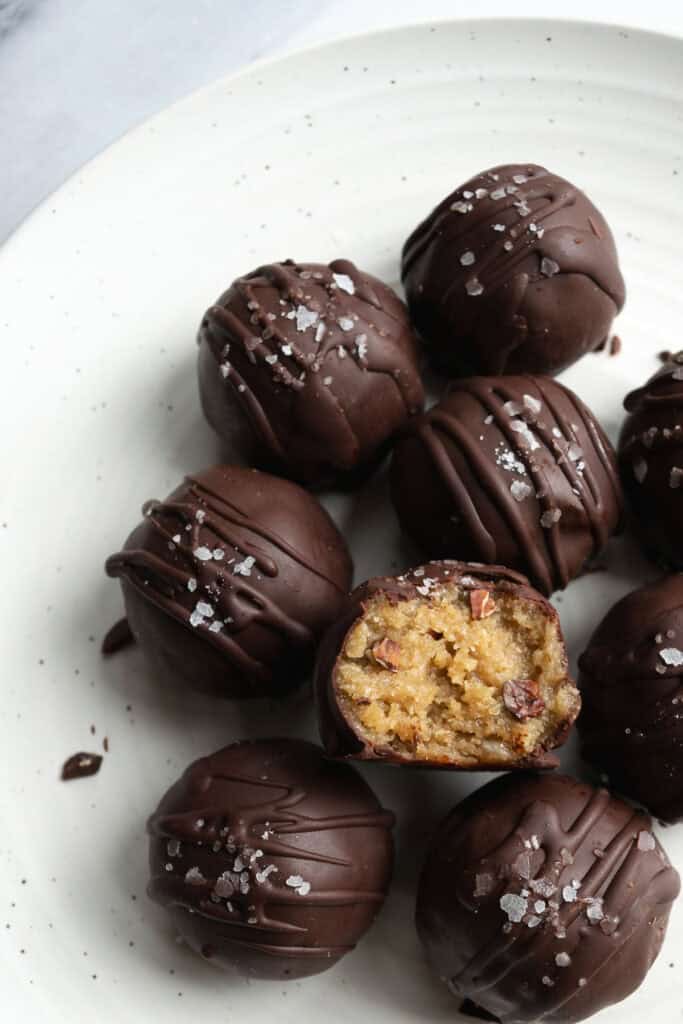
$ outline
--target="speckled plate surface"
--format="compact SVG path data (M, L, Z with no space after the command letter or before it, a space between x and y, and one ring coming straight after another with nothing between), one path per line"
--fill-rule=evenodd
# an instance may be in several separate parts
M446 811L482 778L373 767L365 771L384 801L399 812L397 876L386 909L367 939L333 971L298 984L248 983L222 976L176 943L160 910L146 901L145 815L189 760L240 736L278 734L314 736L314 721L306 692L284 704L216 704L163 690L149 680L136 650L103 663L98 642L122 609L118 587L103 576L102 561L126 536L144 498L163 496L185 472L213 462L217 448L200 415L194 373L194 333L203 309L237 273L272 259L328 260L342 255L396 284L400 246L408 231L443 193L485 166L513 160L542 162L586 188L615 229L630 296L617 328L625 346L620 356L592 355L563 375L615 435L624 393L656 368L658 350L679 347L683 310L683 41L585 24L496 21L416 27L344 41L249 70L190 97L134 132L94 161L42 206L0 252L3 474L0 498L1 638L0 740L4 765L0 795L0 988L3 1020L66 1022L292 1021L324 1013L336 1021L440 1022L457 1018L457 1005L425 968L412 925L415 878L427 834ZM332 496L328 503L350 538L359 578L405 564L381 474L351 501ZM557 601L574 659L609 603L654 572L623 539L608 551L609 571L576 581ZM683 905L675 909L665 949L640 993L598 1019L626 1024L648 1017L662 1024L681 1020ZM76 749L100 750L105 736L111 748L97 777L67 784L57 781L61 762ZM682 825L662 834L673 861L683 869ZM564 763L578 768L570 748Z

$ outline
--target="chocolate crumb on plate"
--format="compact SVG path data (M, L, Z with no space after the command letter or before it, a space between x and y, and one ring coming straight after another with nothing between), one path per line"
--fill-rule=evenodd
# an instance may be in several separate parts
M102 642L101 651L103 655L110 655L116 653L121 650L134 643L135 639L128 622L127 618L124 617L115 623L106 634Z
M74 754L65 761L62 767L61 776L61 780L66 781L86 777L96 774L99 770L102 762L102 756L98 754L83 752L79 752Z

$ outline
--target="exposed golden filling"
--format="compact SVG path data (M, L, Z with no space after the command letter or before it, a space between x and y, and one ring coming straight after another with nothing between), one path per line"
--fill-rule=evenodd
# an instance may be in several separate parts
M371 599L348 634L336 669L336 686L342 709L359 735L370 744L413 757L470 766L480 763L507 765L550 744L561 723L575 717L579 695L566 673L564 645L556 622L551 621L538 604L510 594L481 590L467 591L454 584L445 584L426 597L392 603L382 594Z

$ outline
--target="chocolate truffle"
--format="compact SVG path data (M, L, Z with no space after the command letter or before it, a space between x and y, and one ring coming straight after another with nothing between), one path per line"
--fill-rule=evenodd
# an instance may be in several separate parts
M323 640L316 670L316 689L321 735L329 755L473 770L537 766L554 767L558 762L546 752L562 744L580 708L579 693L569 677L565 647L556 610L520 575L500 567L445 561L425 565L402 576L371 579L356 590Z
M187 477L163 502L152 501L143 506L144 518L127 539L123 550L107 559L106 570L111 577L120 577L130 628L159 675L223 697L245 697L283 694L299 684L303 674L310 668L319 635L339 612L350 585L352 565L345 542L322 506L298 485L251 469L229 466L217 466Z
M583 757L607 774L611 785L650 810L657 818L671 822L683 819L683 575L674 574L634 591L614 605L597 628L579 662L583 709L579 724Z
M391 876L393 815L382 808L369 786L348 766L327 761L318 747L300 740L280 739L237 743L192 764L164 797L149 823L151 880L148 895L167 908L179 933L192 948L217 966L254 977L287 980L313 975L331 967L354 946L371 925L382 905Z
M313 485L349 482L378 461L392 436L423 404L423 390L417 364L416 343L405 306L390 288L343 259L326 265L288 261L261 267L236 281L205 314L199 333L199 380L202 405L208 421L231 449L250 462Z
M602 790L555 773L546 775L504 776L486 785L455 808L436 833L421 876L417 901L417 928L434 971L457 997L467 996L505 1024L535 1022L575 1023L627 997L641 984L661 948L673 899L677 897L681 881L652 832L651 819Z
M625 291L612 234L604 218L581 190L540 166L525 164L500 166L479 174L445 198L407 240L403 252L402 274L410 312L436 367L455 376L471 373L493 374L530 372L553 375L605 342L613 319L625 302Z
M392 496L403 529L428 557L455 557L505 565L523 572L544 595L563 587L581 572L585 562L599 552L620 522L622 500L613 449L593 415L573 392L548 378L521 377L473 378L455 382L445 398L416 421L394 450L392 469Z
M683 353L678 353L640 388L630 393L623 403L629 414L624 423L618 444L619 466L626 496L635 517L636 528L647 551L654 558L670 568L683 569L683 425Z

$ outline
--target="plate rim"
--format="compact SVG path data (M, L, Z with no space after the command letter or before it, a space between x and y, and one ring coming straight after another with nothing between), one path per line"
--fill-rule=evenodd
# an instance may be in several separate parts
M542 18L532 15L528 16L464 18L455 17L435 19L431 17L406 21L399 24L346 33L326 40L310 43L256 59L208 82L184 94L121 133L81 164L54 189L45 195L18 223L4 241L0 242L0 262L6 260L14 242L31 224L34 219L42 214L47 206L70 187L82 173L106 158L110 151L156 124L183 106L194 103L203 95L251 76L275 65L298 60L319 52L381 37L394 36L416 29L451 30L457 27L464 31L499 30L504 26L528 31L533 28L553 31L579 28L617 35L625 32L642 40L663 41L679 45L683 59L683 35L648 29L620 22L614 23L582 18Z

